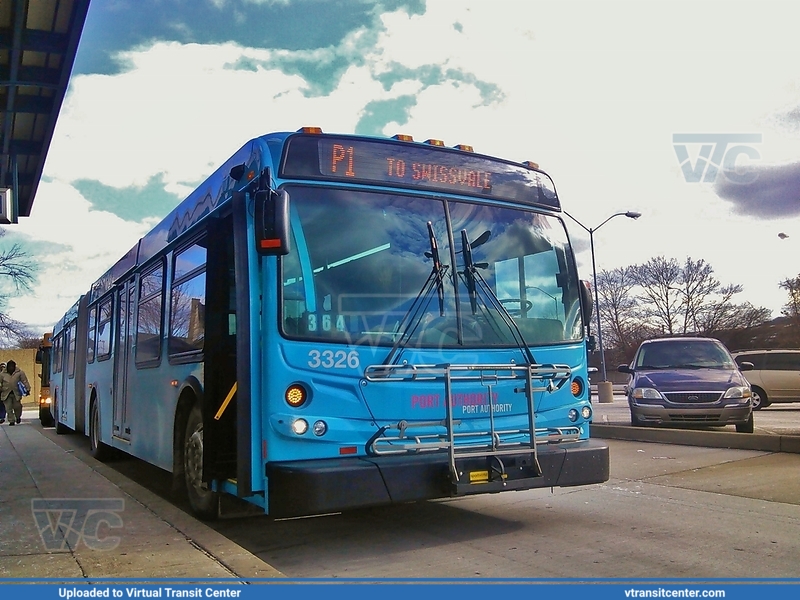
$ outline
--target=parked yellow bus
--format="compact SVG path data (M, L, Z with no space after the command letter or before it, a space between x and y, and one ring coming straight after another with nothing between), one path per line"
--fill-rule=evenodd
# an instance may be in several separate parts
M52 334L48 332L44 334L36 355L36 363L41 365L41 384L38 403L39 411L39 418L42 425L46 427L50 427L54 426L54 420L51 408L52 400L50 390L50 368L51 364Z

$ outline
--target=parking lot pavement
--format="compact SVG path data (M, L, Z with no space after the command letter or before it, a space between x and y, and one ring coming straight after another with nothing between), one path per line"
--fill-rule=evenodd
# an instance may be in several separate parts
M632 440L714 447L736 448L777 452L789 452L800 453L800 404L773 405L754 413L754 433L737 433L733 426L715 428L650 426L646 427L631 427L630 422L630 414L625 396L615 395L612 403L600 403L595 396L592 400L593 416L591 428L591 435L598 438Z

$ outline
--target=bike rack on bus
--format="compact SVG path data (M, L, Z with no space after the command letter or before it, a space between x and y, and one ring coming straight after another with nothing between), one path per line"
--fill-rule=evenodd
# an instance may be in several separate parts
M498 464L488 476L488 481L481 481L480 492L516 488L514 480L508 480L504 464L501 457L529 452L537 478L543 474L538 458L537 446L541 444L577 441L581 438L579 427L535 428L534 392L554 392L571 379L571 368L566 365L544 364L422 365L369 365L365 370L365 379L371 383L442 381L445 389L445 419L434 421L401 421L382 426L367 444L367 451L373 455L416 453L447 450L449 457L449 470L456 495L475 493L475 482L465 481L464 473L459 470L457 461L478 458L488 458ZM488 431L455 430L465 422L453 417L452 386L463 382L479 382L488 389ZM524 381L524 387L513 389L518 393L525 393L527 402L528 428L500 429L496 428L492 389L499 381ZM437 428L444 428L442 433L429 431Z

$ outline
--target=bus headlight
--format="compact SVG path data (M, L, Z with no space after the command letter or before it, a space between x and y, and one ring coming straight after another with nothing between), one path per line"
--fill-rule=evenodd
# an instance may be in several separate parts
M568 413L568 417L571 422L575 422L578 420L579 414L577 410L573 408L574 409L570 409Z
M308 422L304 419L297 419L292 422L291 428L293 432L298 435L302 435L306 433L309 427Z
M581 415L585 421L590 419L592 415L592 411L590 407L585 405L581 409Z
M328 427L325 421L319 420L314 423L312 429L313 434L318 437L324 435L327 431Z

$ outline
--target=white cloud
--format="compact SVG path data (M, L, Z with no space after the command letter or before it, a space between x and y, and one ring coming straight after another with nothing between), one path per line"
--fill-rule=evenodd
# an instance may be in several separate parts
M800 107L800 76L796 64L799 44L785 5L752 2L726 3L465 1L455 10L448 0L427 0L425 15L410 16L402 11L384 14L376 46L365 48L366 30L356 31L337 48L291 53L236 46L162 43L124 53L129 69L116 75L75 76L50 149L45 175L55 181L41 184L32 215L18 227L33 238L69 244L69 258L42 257L50 287L38 287L35 298L14 302L11 316L31 323L58 316L152 224L127 223L112 215L93 211L68 182L87 178L115 187L142 185L160 173L168 191L182 197L247 140L264 133L317 124L327 131L353 132L368 103L416 93L417 99L407 122L387 124L384 134L407 133L420 140L432 137L510 159L536 161L553 176L565 208L588 226L595 226L615 211L639 210L644 216L635 222L620 218L606 224L596 237L598 269L646 261L653 256L706 258L724 283L741 282L746 288L740 298L778 311L786 296L776 284L799 270L783 258L800 234L799 219L778 221L739 216L705 184L686 184L671 144L674 132L760 132L764 140L759 149L764 164L799 160L800 139L774 116ZM263 67L270 59L300 57L330 64L331 59L361 53L328 95L309 97L310 83L299 76ZM459 74L444 81L399 78L388 91L378 79L399 65L411 70L431 67ZM474 82L500 90L496 101L487 104ZM582 277L591 277L589 250L578 253ZM585 248L584 231L570 225L572 236ZM778 230L791 234L789 240L777 240ZM252 69L230 68L244 62Z
M37 328L48 328L84 293L97 278L108 270L154 223L130 223L108 212L92 210L89 202L67 183L43 181L40 185L30 219L21 220L14 230L15 234L20 234L28 241L35 242L36 256L39 268L36 274L38 282L31 295L10 300L9 312L16 319ZM49 253L45 248L53 248Z

